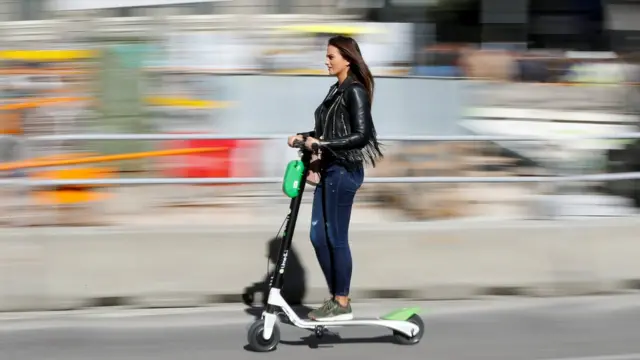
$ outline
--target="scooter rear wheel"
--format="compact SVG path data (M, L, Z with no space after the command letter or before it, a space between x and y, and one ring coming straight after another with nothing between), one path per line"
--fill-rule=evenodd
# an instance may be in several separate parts
M265 322L261 319L253 323L249 329L247 339L248 339L249 347L253 350L257 352L267 352L275 350L280 340L280 332L277 322L274 326L271 337L268 339L264 339L263 335L265 326Z
M415 336L409 337L403 333L396 331L395 330L393 335L395 342L401 345L414 345L419 343L424 333L424 323L420 316L416 314L412 315L407 321L408 321L418 326L419 332Z

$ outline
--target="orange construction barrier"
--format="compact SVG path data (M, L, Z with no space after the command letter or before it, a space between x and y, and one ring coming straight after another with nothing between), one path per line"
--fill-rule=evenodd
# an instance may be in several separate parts
M109 198L110 194L98 191L96 189L107 186L85 185L67 185L56 187L52 189L37 190L33 192L33 196L38 203L43 205L72 204L92 202L105 200ZM110 168L75 168L71 169L67 169L44 171L36 173L33 177L39 179L56 179L60 180L79 179L98 179L111 178L115 177L116 171Z
M86 97L57 97L53 98L28 98L0 105L0 110L6 111L7 110L17 110L24 109L33 108L46 105L50 105L59 104L78 101L89 100L92 98Z
M225 148L217 147L208 147L204 148L198 148L184 149L168 150L152 151L126 154L95 156L81 158L42 160L31 160L5 163L0 165L0 171L9 171L26 168L31 168L76 165L90 163L107 162L138 159L150 157L182 155L187 154L210 152L216 152L223 151Z
M19 135L23 133L22 124L22 115L20 111L12 111L10 112L0 112L0 134L7 135Z
M52 98L28 98L12 99L6 103L0 104L0 134L11 135L19 135L23 134L24 110L40 107L85 100L89 100L91 98L81 97L54 97Z
M98 156L88 153L76 153L55 155L24 161L12 162L0 164L0 171L13 171L19 169L64 166L137 159L151 157L185 155L197 153L212 152L219 152L227 149L219 147L202 147L198 148L153 151L125 154ZM73 204L92 202L108 199L109 195L95 190L106 187L106 185L66 185L51 187L44 189L36 189L32 193L37 202L42 205ZM117 170L110 168L69 168L38 171L32 176L37 179L55 179L59 180L84 179L102 179L115 177Z

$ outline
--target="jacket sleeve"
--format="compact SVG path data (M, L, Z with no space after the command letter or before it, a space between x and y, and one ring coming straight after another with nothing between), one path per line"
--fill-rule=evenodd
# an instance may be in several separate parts
M315 132L313 129L312 131L304 132L297 133L296 135L300 135L310 137L315 137Z
M352 86L345 90L345 101L350 121L351 133L347 135L333 139L320 141L321 145L334 150L346 150L359 149L364 147L368 144L372 130L372 119L370 102L367 92L363 86L357 85Z

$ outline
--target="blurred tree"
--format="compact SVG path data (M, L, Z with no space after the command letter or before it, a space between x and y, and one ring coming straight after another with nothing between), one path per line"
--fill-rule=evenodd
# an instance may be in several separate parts
M102 49L102 54L99 60L100 68L96 84L99 117L93 127L94 131L102 133L146 133L153 132L151 121L144 102L145 92L143 66L144 62L149 58L151 50L150 45L142 42L129 41L128 43L105 44ZM115 154L127 152L136 152L152 150L152 146L149 142L132 140L130 141L97 141L89 143L93 150L106 154ZM122 171L134 171L139 170L144 166L146 159L121 162L118 166Z

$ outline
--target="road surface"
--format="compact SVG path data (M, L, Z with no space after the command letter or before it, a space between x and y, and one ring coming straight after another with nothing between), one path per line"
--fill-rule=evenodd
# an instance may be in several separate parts
M100 309L58 313L0 314L0 360L96 360L119 359L133 360L264 359L374 359L486 360L640 360L640 295L626 295L556 299L510 299L492 298L480 300L452 302L419 302L426 310L423 316L427 327L424 339L419 345L405 347L389 343L388 330L373 328L344 328L339 330L340 338L330 337L318 341L308 332L282 325L282 343L275 352L258 354L246 350L246 329L253 319L240 305L224 305L207 308L166 310ZM359 315L366 316L383 313L401 304L396 302L374 302L354 305Z

